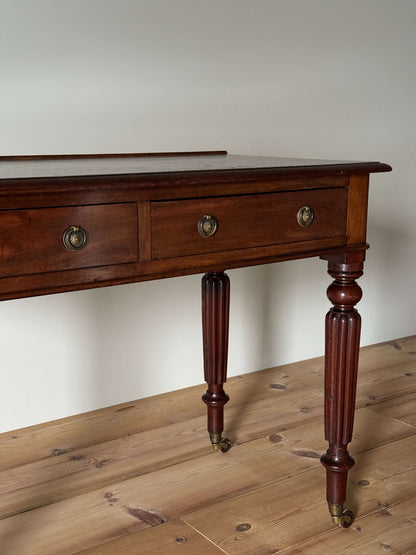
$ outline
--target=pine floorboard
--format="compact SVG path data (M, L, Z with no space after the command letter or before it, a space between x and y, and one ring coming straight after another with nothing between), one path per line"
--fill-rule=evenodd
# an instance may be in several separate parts
M207 443L205 407L200 398L205 389L203 385L135 401L0 435L0 555L110 554L237 554L258 555L336 552L348 554L416 554L416 335L361 348L354 438L349 448L357 463L350 473L348 506L357 514L352 528L345 530L332 526L325 503L325 473L318 460L326 448L323 436L323 357L312 359L231 378L225 387L232 400L226 407L226 431L234 446L227 454L213 452Z

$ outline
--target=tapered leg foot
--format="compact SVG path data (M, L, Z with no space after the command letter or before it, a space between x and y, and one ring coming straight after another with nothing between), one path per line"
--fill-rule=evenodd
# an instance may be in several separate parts
M332 518L333 523L338 525L343 528L349 528L354 520L354 513L349 510L344 508L342 504L332 504L328 503L329 512Z
M222 434L213 432L215 433L213 433L208 434L210 435L210 439L213 449L217 451L219 450L222 452L226 452L230 449L231 445L231 441L227 438L222 437Z
M224 405L229 401L229 396L225 393L223 389L217 393L208 389L202 398L202 399L208 408L208 430L211 443L214 450L217 451L225 452L229 450L231 446L231 441L227 438L222 437L222 433L224 428ZM219 388L219 386L212 385L211 388L215 390Z
M226 380L228 348L229 308L230 285L228 276L223 272L212 272L204 275L202 279L202 312L204 359L204 373L208 388L202 399L208 407L208 430L211 443L214 450L224 452L228 451L231 445L230 440L222 436L224 425L224 405L229 401L229 396L224 392L223 384Z

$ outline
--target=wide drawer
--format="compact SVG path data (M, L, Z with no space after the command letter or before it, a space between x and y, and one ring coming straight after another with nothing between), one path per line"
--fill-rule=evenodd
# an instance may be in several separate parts
M341 187L336 188L222 197L187 200L153 202L151 210L152 234L152 259L159 259L272 245L316 240L346 236L347 190ZM215 219L217 227L212 236L203 237L198 230L198 223L205 215ZM304 206L313 210L313 222L306 226L300 225L298 221L298 213Z
M137 211L135 202L117 204L31 209L0 212L0 277L117 264L138 261L138 240ZM78 250L69 248L65 248L63 239L65 232L70 233L72 226L83 229L85 244Z

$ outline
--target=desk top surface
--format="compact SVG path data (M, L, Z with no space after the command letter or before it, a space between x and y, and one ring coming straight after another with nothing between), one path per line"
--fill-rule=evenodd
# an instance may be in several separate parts
M60 178L86 176L137 175L177 173L187 174L191 172L214 173L224 174L230 172L244 173L253 172L271 172L282 176L292 173L308 174L319 172L334 174L369 173L391 171L391 166L377 162L356 162L276 157L270 157L231 155L224 151L205 152L138 154L76 155L41 156L10 156L0 157L0 180L40 178Z

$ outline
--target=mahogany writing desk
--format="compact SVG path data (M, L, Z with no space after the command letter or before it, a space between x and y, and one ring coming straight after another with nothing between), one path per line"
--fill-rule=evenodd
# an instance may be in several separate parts
M6 157L0 158L0 300L114 285L202 272L202 312L205 378L209 386L203 398L208 408L208 429L213 448L227 451L231 443L223 435L223 409L229 398L222 388L226 378L229 300L229 279L223 270L317 255L328 261L328 271L334 280L327 291L332 307L326 317L325 389L325 435L330 447L320 460L327 470L327 498L332 519L345 528L351 524L354 515L345 508L347 473L355 462L346 450L352 434L359 345L360 317L354 307L361 297L361 290L356 281L362 274L366 242L367 201L369 173L391 170L390 166L376 162L359 163L228 155L218 152L176 154Z

